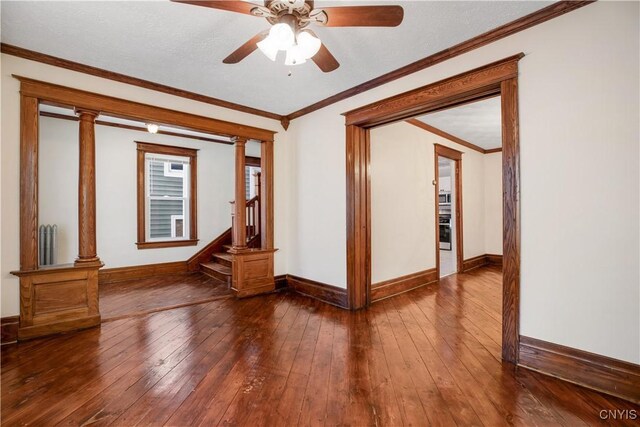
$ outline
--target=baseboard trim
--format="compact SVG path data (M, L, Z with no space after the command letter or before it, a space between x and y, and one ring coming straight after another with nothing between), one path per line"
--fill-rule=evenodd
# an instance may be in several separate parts
M285 274L281 275L274 276L275 287L276 291L288 288L287 275Z
M296 292L335 306L346 309L348 308L347 294L346 289L337 287L319 282L291 275L286 275L286 282L288 287ZM279 282L283 282L281 278Z
M492 254L486 254L487 259L487 263L490 265L494 265L501 266L503 265L503 257L502 255Z
M159 263L124 267L104 269L99 270L98 276L100 285L130 280L141 279L155 276L188 272L187 262L183 261L176 261L178 262Z
M41 325L27 326L18 329L18 338L20 341L61 333L70 332L74 332L79 330L101 325L101 317L99 314L78 319L68 320Z
M429 269L374 284L371 287L371 301L374 302L400 294L435 282L438 280L436 268Z
M523 367L591 389L640 404L640 365L622 361L604 356L520 335L519 356L518 365Z
M8 316L0 319L0 331L1 329L0 343L1 345L14 343L17 342L18 335L19 321L19 316Z
M462 267L462 272L466 272L473 269L488 265L502 266L502 262L503 256L494 254L485 254L478 256L464 260Z

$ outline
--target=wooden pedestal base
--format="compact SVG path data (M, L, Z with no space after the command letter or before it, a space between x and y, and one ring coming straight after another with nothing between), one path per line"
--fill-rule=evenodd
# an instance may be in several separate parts
M99 325L101 320L98 302L98 271L102 264L87 266L75 266L69 265L55 266L28 271L19 271L11 273L20 277L20 319L18 331L18 340L22 340L81 329Z
M274 270L274 249L267 250L259 249L250 249L239 252L233 253L233 262L232 289L238 297L245 297L272 292L275 290Z

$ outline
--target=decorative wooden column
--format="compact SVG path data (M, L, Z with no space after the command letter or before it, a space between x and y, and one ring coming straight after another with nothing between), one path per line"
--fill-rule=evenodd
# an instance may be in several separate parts
M98 113L90 111L79 111L80 121L79 232L79 257L74 265L62 265L40 266L38 260L38 120L39 99L24 95L25 88L22 83L21 112L20 177L20 270L11 272L20 278L20 316L17 340L22 340L96 326L101 322L98 297L98 271L102 264L96 254L95 221L95 147L94 122Z
M233 255L232 278L232 289L237 297L246 297L275 291L274 270L273 223L273 140L261 141L261 168L259 188L259 196L261 248L246 248L246 221L245 214L246 210L245 169L245 147L246 139L242 140L238 139L236 143L236 201L234 210L235 216L233 243L231 251Z
M74 264L79 265L101 265L100 259L97 255L96 232L96 191L95 168L95 120L99 112L90 110L76 109L76 113L79 117L79 147L78 222L79 255Z
M246 241L246 202L245 161L245 152L247 138L235 137L235 192L234 217L232 241L232 252L241 252L247 248Z
M38 179L39 123L39 103L38 98L21 95L20 165L20 269L24 271L29 270L34 270L38 268Z
M273 190L274 175L273 164L273 156L274 141L263 141L261 145L261 192L260 196L261 222L261 249L274 249L274 216L273 199L274 195Z

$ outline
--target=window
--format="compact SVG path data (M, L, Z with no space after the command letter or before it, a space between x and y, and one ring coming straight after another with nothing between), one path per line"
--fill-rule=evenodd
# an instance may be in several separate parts
M246 199L249 200L256 196L256 180L255 174L261 172L261 159L257 157L245 156L245 177Z
M196 186L197 169L196 158L197 150L184 148L137 142L138 156L138 249L142 249L197 245L196 201L197 197Z

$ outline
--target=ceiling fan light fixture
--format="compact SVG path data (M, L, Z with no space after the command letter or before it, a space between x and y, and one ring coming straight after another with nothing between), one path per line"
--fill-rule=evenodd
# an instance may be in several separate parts
M287 49L287 53L284 65L290 66L302 64L306 62L306 58L304 56L303 52L298 45L295 45Z
M277 46L273 41L273 40L268 37L263 40L257 43L257 45L261 52L266 56L272 61L275 61L279 50Z
M314 36L310 33L306 31L303 31L298 34L297 39L297 45L301 55L306 59L309 59L316 55L320 48L322 43L320 39Z
M295 44L295 36L294 32L292 28L288 23L281 22L272 26L269 32L267 39L271 40L270 42L280 50L287 50Z

